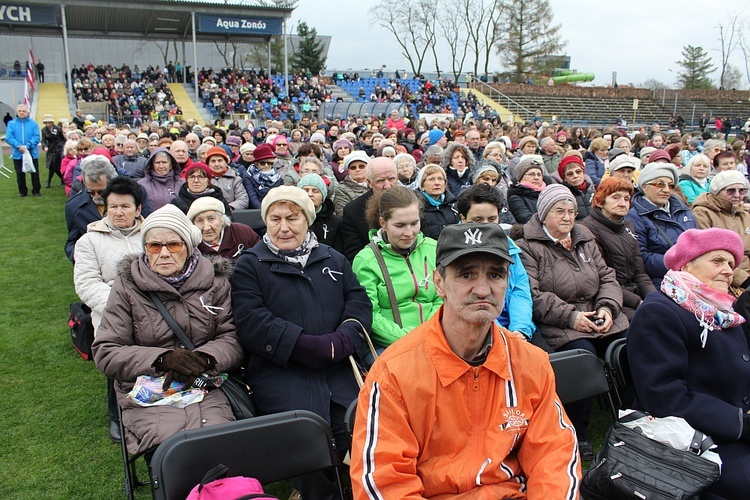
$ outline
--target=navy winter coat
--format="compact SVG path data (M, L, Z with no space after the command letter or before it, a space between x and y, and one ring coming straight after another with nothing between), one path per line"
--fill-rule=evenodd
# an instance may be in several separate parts
M331 400L346 408L357 397L358 388L348 359L322 369L315 369L290 361L290 356L300 334L319 335L340 331L348 335L362 360L368 351L360 325L370 331L372 320L372 305L366 292L358 281L345 257L323 243L313 249L304 269L281 258L270 251L265 243L261 242L250 250L244 252L237 261L232 279L232 302L237 333L248 356L246 378L254 393L254 401L260 413L267 414L300 409L312 411L329 421Z
M631 208L626 218L632 222L637 236L644 264L645 269L658 291L662 280L667 271L663 261L665 252L675 244L680 234L688 229L698 228L693 214L687 206L673 195L669 198L670 213L666 212L647 200L642 192L636 192L632 200Z

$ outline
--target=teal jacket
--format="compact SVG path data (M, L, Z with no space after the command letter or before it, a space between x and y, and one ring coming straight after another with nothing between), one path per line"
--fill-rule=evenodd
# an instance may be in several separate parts
M710 180L707 180L705 186L701 186L694 178L687 174L682 174L679 178L679 184L690 206L700 194L707 193L709 192Z
M381 270L373 251L368 245L357 254L353 262L353 269L360 283L365 289L373 305L372 336L375 343L385 348L430 318L442 304L442 299L438 296L432 278L436 263L436 241L419 233L414 250L407 256L397 253L378 234L375 230L370 230L370 237L380 249L393 284L403 327L399 327L394 320L392 309Z

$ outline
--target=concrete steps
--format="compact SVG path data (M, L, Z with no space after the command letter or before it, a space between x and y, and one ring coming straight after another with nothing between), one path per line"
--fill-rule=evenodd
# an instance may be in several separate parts
M176 103L182 110L182 115L184 120L187 120L191 118L195 120L199 123L205 122L205 119L199 111L192 99L192 94L188 94L184 85L179 83L169 83L168 85L174 97Z
M71 119L72 115L70 107L67 100L66 88L64 83L41 83L36 85L38 85L35 120L41 127L43 118L45 114L51 114L57 124L61 118Z

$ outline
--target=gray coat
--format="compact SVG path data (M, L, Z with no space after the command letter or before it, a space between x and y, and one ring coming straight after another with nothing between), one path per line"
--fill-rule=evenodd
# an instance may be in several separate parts
M220 391L212 391L199 403L192 404L183 409L171 406L141 407L129 400L127 395L139 375L164 375L153 367L154 363L159 356L180 347L179 342L148 296L148 291L156 291L169 312L197 347L197 351L210 355L216 360L216 372L224 372L238 368L242 360L242 351L233 321L229 283L230 263L224 259L209 260L202 256L193 272L178 291L148 268L140 256L122 261L99 329L93 347L94 358L97 368L110 378L114 379L118 402L123 409L122 417L126 430L126 444L131 453L142 452L160 443L168 437L183 430L207 426L234 420L229 403ZM221 307L214 316L200 303Z
M601 255L593 234L584 226L576 223L572 231L572 252L568 250L548 237L536 214L523 226L524 238L515 242L522 249L521 258L529 277L534 306L533 319L543 337L552 348L557 349L576 339L600 337L621 332L628 328L628 320L621 312L623 295L614 270L607 266ZM576 331L572 328L575 311L595 311L606 306L612 314L614 324L608 333Z

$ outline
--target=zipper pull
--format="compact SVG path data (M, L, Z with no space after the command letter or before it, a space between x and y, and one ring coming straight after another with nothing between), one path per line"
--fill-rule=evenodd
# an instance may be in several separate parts
M474 375L473 384L473 390L478 392L479 388L479 381L478 379L479 375L479 371L478 367L474 367L473 370Z

